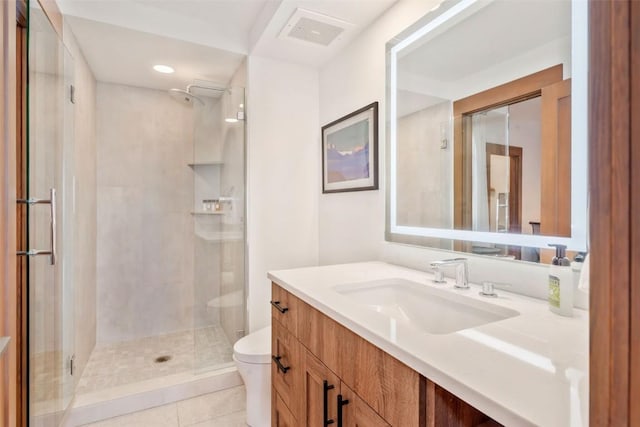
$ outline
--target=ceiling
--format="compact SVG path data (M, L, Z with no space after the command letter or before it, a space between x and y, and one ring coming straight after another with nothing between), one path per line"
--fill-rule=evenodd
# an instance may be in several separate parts
M267 3L278 4L280 0L90 0L57 0L63 14L100 22L135 30L244 54L249 53L249 35L254 23Z
M488 5L445 31L441 31L433 38L428 40L400 60L403 71L445 84L453 84L473 74L538 47L562 38L568 38L571 33L571 1L562 1L519 0L517 1L497 1Z
M220 84L226 84L247 54L263 56L316 67L321 65L337 53L397 0L157 0L57 0L97 80L158 89L184 87L195 79L211 81ZM345 29L335 41L327 47L296 39L278 36L287 22L298 9L303 9L345 22ZM164 75L151 70L156 63L170 65L177 71L173 74Z
M314 66L319 66L335 55L398 0L317 0L313 1L282 1L265 28L260 38L254 44L252 53L263 56ZM329 46L318 45L296 39L278 37L280 32L297 8L314 12L346 22L344 33Z
M408 114L431 105L439 99L457 100L558 64L563 65L563 78L570 78L572 45L571 36L571 2L567 0L511 0L509 1L478 2L468 7L465 11L434 30L429 31L398 51L397 73L398 101L397 110L399 114ZM432 15L422 19L421 24L433 19Z
M243 60L245 55L148 33L136 31L122 27L84 19L70 17L68 20L97 81L164 90L171 88L184 88L196 79L217 83L221 86L226 85ZM153 71L153 66L159 64L169 65L175 69L174 74L164 74Z

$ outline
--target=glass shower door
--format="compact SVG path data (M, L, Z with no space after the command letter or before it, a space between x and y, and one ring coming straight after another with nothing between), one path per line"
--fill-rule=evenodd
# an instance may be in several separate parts
M232 345L245 334L246 305L245 282L245 155L244 87L230 87L223 97L224 109L223 143L222 150L223 165L220 177L221 201L225 210L220 226L222 239L221 246L221 295L228 295L229 304L222 308L220 314L222 327L230 341Z
M74 341L72 245L73 241L73 133L73 106L70 99L70 89L73 79L73 60L37 2L31 1L29 7L28 36L27 133L25 184L26 193L18 201L27 208L26 234L28 245L18 253L27 257L28 319L29 422L31 426L58 426L73 396L74 384L71 369Z
M232 356L232 345L245 334L245 148L244 103L244 87L231 87L210 95L213 91L198 93L202 102L194 104L194 210L200 214L194 215L194 283L195 371L199 373L233 365Z

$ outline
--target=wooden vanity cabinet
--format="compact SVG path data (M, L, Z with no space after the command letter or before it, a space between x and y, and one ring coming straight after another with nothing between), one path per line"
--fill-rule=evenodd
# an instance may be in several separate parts
M272 392L272 427L298 427L298 425L295 418L289 409L284 403L281 397L277 393L275 387Z
M272 327L272 359L271 370L272 386L278 392L279 397L296 419L300 419L302 401L298 397L301 392L302 386L302 378L303 366L301 358L301 346L293 334L289 331L277 320L273 318Z
M333 424L338 425L338 419L343 427L365 426L370 427L385 427L390 426L376 412L361 399L334 373L317 358L307 350L305 350L305 357L302 401L305 402L300 425L311 427L325 427Z
M427 381L426 393L427 405L427 427L456 427L460 426L487 427L500 427L501 425L486 415L447 391L431 381Z
M343 426L348 427L383 427L387 426L410 427L478 427L499 426L493 420L427 379L409 367L273 283L273 301L280 301L280 306L273 309L272 336L273 361L272 366L272 426L286 426L293 425L311 427Z
M390 425L370 407L353 391L344 383L342 381L340 390L341 400L344 405L342 409L343 419L343 426L348 427L389 427Z
M307 349L304 350L303 385L302 392L303 408L301 420L301 425L307 426L320 427L324 427L329 424L335 423L337 419L337 398L341 391L340 379L316 357L312 355Z
M272 318L276 320L296 337L297 335L298 313L299 309L298 306L301 301L297 298L274 283L272 285L272 298L271 302L272 310Z

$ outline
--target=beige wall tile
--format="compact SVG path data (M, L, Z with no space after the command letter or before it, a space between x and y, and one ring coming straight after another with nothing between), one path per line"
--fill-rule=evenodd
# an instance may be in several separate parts
M193 220L190 215L193 203L193 171L186 165L193 160L193 111L190 106L176 102L166 92L106 83L97 83L97 161L98 211L97 215L98 329L98 342L109 343L192 328L193 322Z

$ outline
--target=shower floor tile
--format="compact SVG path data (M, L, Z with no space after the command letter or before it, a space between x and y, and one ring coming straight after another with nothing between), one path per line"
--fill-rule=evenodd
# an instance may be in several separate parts
M206 328L145 338L96 347L92 353L76 389L76 393L82 394L184 372L200 372L226 364L232 363L232 346L220 326L212 326ZM167 362L156 363L156 357L171 356Z

